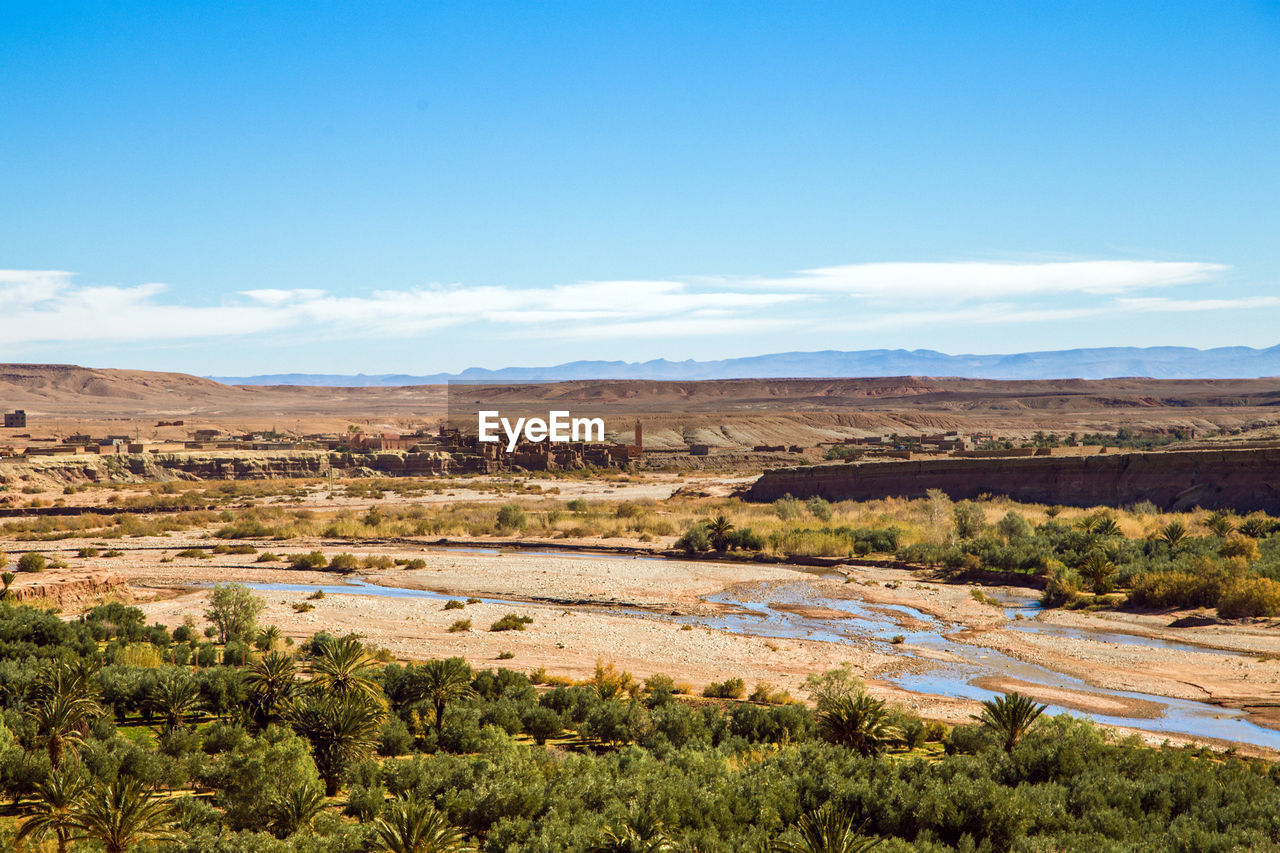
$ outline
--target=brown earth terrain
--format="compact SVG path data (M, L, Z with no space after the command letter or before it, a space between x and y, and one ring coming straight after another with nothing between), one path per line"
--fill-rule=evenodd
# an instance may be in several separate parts
M1007 381L917 377L677 381L600 380L531 384L466 386L452 395L470 406L601 411L610 417L609 429L624 432L637 417L644 421L646 446L656 449L681 447L696 441L719 447L748 447L760 444L812 445L856 436L950 430L1026 436L1039 429L1061 433L1113 430L1120 426L1146 430L1246 428L1280 423L1280 379L1233 380L1160 380L1142 379ZM301 433L344 429L351 423L374 429L409 429L438 424L448 415L450 399L445 386L371 387L231 386L184 374L85 368L76 366L0 364L0 410L27 409L33 437L75 431L135 433L148 440L181 440L195 427L219 427L235 431L274 429ZM162 421L185 420L184 428L155 426Z

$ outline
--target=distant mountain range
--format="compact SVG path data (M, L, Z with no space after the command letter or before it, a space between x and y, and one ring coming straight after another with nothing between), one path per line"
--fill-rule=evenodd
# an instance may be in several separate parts
M577 380L582 379L691 380L754 378L831 378L838 377L919 376L1022 380L1079 378L1084 379L1143 377L1166 379L1207 378L1254 378L1280 376L1280 345L1271 348L1227 347L1204 350L1184 347L1125 347L1078 349L998 355L952 355L929 350L889 350L794 352L712 361L579 361L545 367L470 368L459 373L352 375L302 374L274 374L243 377L207 377L223 383L239 385L366 386L394 386L436 384L453 381L500 382Z

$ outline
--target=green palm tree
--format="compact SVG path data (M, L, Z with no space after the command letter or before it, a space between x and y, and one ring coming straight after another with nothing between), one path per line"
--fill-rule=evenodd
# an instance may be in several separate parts
M726 549L729 543L729 536L736 526L722 514L707 522L706 530L713 548L718 551L722 551Z
M277 626L272 625L260 632L255 640L256 647L262 651L269 652L275 650L280 643L283 635Z
M383 706L372 702L358 694L346 695L309 695L291 705L290 716L294 729L311 743L316 766L325 783L325 795L331 797L337 794L341 777L347 767L367 757L377 744L385 714Z
M1235 525L1230 516L1223 512L1219 511L1215 511L1206 520L1206 526L1217 536L1224 539L1232 533L1235 529Z
M145 842L169 840L172 822L171 809L167 803L155 799L153 793L135 778L121 776L112 782L95 787L77 800L72 809L73 840L93 840L103 847L104 853L127 853Z
M279 837L284 838L303 830L310 829L313 820L325 807L326 802L323 792L311 782L307 781L291 788L283 795L276 798L268 805L268 813L273 833Z
M608 828L593 849L597 853L664 853L675 850L662 822L656 818L642 812L626 819L618 826Z
M1028 697L1013 692L982 703L983 709L981 714L971 716L986 728L994 732L1001 740L1005 751L1010 752L1045 710L1047 706L1039 704Z
M417 669L413 691L417 696L430 702L435 712L435 725L437 733L441 730L446 707L449 702L471 697L475 693L471 685L473 674L470 666L461 658L455 657L430 661Z
M382 688L376 679L377 661L368 653L359 637L353 636L331 639L324 643L319 654L311 663L311 686L317 691L340 697L355 695L380 703L385 700Z
M874 755L902 737L900 731L891 724L891 717L885 701L875 699L863 692L836 698L819 707L817 723L828 741L854 749L863 755Z
M186 726L187 719L199 711L204 703L195 680L181 670L174 670L158 681L151 690L147 700L151 710L161 718L163 731L167 733Z
M246 676L246 683L253 701L253 716L258 725L265 727L277 719L288 701L294 694L297 688L296 669L293 658L286 654L273 652L252 663Z
M15 840L21 841L27 839L40 840L52 835L56 841L58 853L65 853L75 827L72 817L72 810L76 801L85 788L83 777L77 772L65 769L52 773L34 787L34 798L31 815L22 823Z
M862 853L877 846L882 839L868 837L863 834L867 822L855 827L853 814L837 809L830 803L816 811L807 813L800 818L796 825L800 838L796 841L778 841L772 848L775 853Z
M1091 582L1093 590L1096 594L1102 594L1106 592L1108 587L1110 578L1115 574L1116 566L1104 553L1096 551L1090 554L1078 570L1080 575Z
M0 600L7 601L11 596L10 588L16 577L15 573L6 571L0 574L0 580L3 584L3 588L0 592Z
M1160 529L1158 538L1167 543L1171 549L1175 549L1187 536L1187 526L1179 519L1174 519Z
M31 705L27 713L34 725L38 741L44 744L48 752L51 767L57 771L66 751L79 745L93 721L102 711L97 699L96 685L93 680L93 668L86 663L69 664L58 661L42 672L35 685Z
M1103 516L1094 522L1091 532L1096 535L1105 537L1121 535L1121 531L1118 523L1112 516Z
M428 801L420 800L412 793L391 803L382 817L374 823L373 828L378 851L385 853L458 853L469 850L461 831L451 825L445 817Z
M1238 529L1241 534L1250 538L1257 539L1261 538L1267 535L1272 530L1270 523L1265 519L1257 517L1252 517L1244 519L1239 525Z

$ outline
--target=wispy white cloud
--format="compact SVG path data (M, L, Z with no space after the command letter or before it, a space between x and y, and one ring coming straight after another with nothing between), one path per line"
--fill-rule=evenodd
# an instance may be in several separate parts
M1131 298L1115 299L1115 308L1126 312L1173 313L1230 310L1237 310L1280 307L1280 296L1255 296L1230 299L1173 299L1161 297Z
M1073 261L1040 263L872 263L818 268L780 276L693 277L668 280L587 281L542 287L440 285L342 295L315 289L262 288L243 291L217 304L190 304L159 283L126 287L77 284L72 272L0 270L0 346L71 342L155 342L277 335L343 340L409 338L452 327L474 329L478 339L504 338L598 341L745 335L765 333L863 332L1070 322L1105 316L1280 309L1280 296L1190 297L1170 292L1177 288L1212 282L1229 268L1213 263L1138 261Z
M617 324L632 325L646 321L677 323L695 313L711 311L728 319L814 298L805 294L699 290L678 281L585 282L541 288L438 286L400 290L379 290L358 296L339 296L316 290L261 289L246 291L224 305L190 305L164 299L170 294L164 285L148 284L128 288L72 285L68 273L9 271L0 281L0 304L6 308L0 319L0 341L8 344L59 341L133 341L214 338L307 329L342 338L370 336L408 337L451 326L486 324L504 331L540 329L542 334L555 334L558 327L585 338ZM742 329L741 323L725 329Z
M833 266L804 270L792 276L718 279L768 289L784 288L805 291L824 291L877 299L938 298L961 301L1011 297L1074 294L1106 295L1208 281L1228 267L1211 263L1106 260L1029 263L964 262L946 263L873 263Z
M65 271L52 271L0 270L0 310L11 311L36 304L54 298L60 291L69 286L73 274Z

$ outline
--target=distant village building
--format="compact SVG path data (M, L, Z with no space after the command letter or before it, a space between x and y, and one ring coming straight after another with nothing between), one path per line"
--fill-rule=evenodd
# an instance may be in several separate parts
M15 410L15 412L4 414L4 428L25 428L27 425L27 418L25 410Z
M626 446L626 454L628 458L637 458L643 455L643 432L641 422L637 420L634 426L634 444Z

